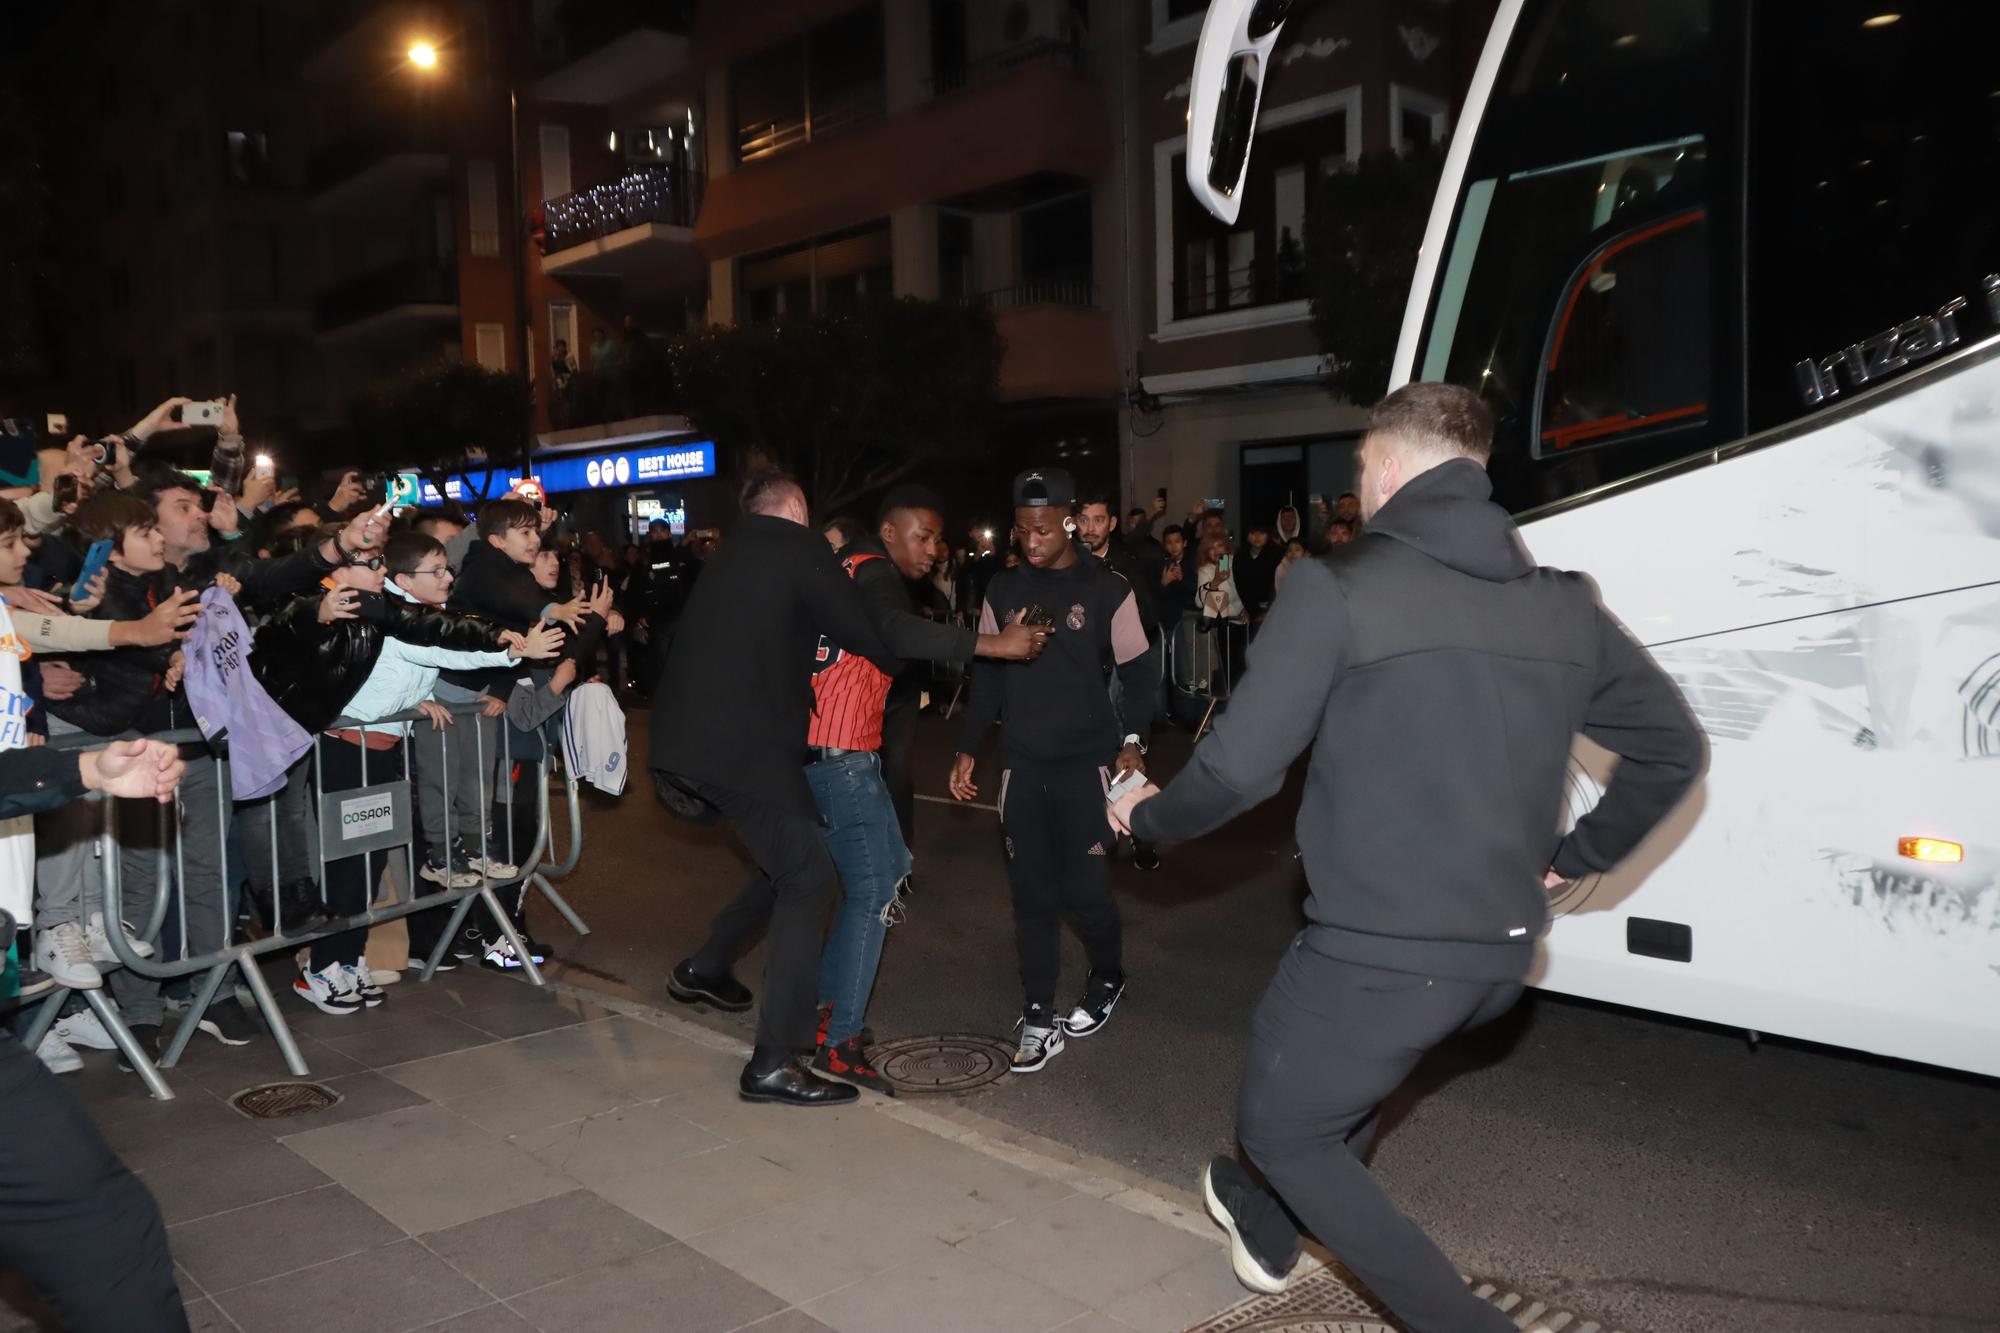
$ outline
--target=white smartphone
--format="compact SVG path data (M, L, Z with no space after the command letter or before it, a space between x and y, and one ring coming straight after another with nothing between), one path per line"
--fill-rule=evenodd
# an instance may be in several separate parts
M182 407L182 425L187 426L219 426L223 418L224 402L213 400L209 401L191 401Z

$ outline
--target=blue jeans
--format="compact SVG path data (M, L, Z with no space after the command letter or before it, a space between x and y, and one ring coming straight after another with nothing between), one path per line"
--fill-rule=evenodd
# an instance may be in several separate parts
M824 824L823 838L843 882L843 899L821 959L819 1003L834 1005L826 1042L835 1045L859 1033L874 981L886 930L882 915L912 864L882 772L878 753L857 752L807 765L805 772Z

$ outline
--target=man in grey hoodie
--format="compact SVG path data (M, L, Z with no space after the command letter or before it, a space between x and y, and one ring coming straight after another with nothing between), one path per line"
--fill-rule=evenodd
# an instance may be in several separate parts
M1143 840L1196 838L1276 794L1299 751L1314 746L1296 829L1310 890L1307 919L1255 1013L1238 1110L1241 1144L1285 1204L1415 1333L1508 1333L1512 1319L1472 1295L1448 1260L1365 1170L1377 1108L1433 1045L1504 1014L1517 999L1547 920L1547 890L1565 880L1611 869L1636 847L1696 782L1704 759L1702 736L1672 683L1599 604L1585 577L1533 566L1507 513L1490 500L1491 415L1474 393L1452 385L1413 383L1376 406L1361 451L1360 497L1367 535L1293 568L1251 655L1251 668L1211 735L1164 793L1147 786L1117 801L1112 815ZM1255 1291L1283 1291L1298 1253L1299 1234L1283 1209L1230 1158L1216 1158L1202 1176L1208 1210L1229 1233L1236 1276ZM1579 731L1620 757L1602 801L1564 838L1556 834L1572 741Z

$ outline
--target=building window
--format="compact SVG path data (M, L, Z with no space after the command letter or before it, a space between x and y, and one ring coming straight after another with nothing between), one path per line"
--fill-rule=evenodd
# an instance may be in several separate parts
M551 356L555 356L557 343L566 344L571 369L575 368L578 346L575 323L575 306L571 303L550 302L548 306L548 322Z
M894 295L890 232L886 220L823 236L802 244L745 258L739 267L747 312L752 322L811 313L847 313L866 302Z
M1228 314L1237 323L1279 322L1307 317L1306 227L1315 180L1349 165L1359 152L1359 89L1349 90L1266 111L1261 117L1236 225L1229 228L1209 215L1184 186L1186 159L1182 139L1156 145L1155 158L1161 326Z
M1434 147L1443 144L1447 133L1447 108L1443 99L1393 83L1390 87L1390 126L1392 147L1400 153L1421 147Z
M481 366L491 371L506 372L506 330L503 324L495 322L481 322L474 325L475 345L475 361Z
M882 8L879 4L866 6L738 62L731 73L739 160L748 163L808 142L878 115L883 107L886 49Z
M500 255L499 210L495 164L489 159L474 159L467 162L467 202L471 252L474 257L491 258Z

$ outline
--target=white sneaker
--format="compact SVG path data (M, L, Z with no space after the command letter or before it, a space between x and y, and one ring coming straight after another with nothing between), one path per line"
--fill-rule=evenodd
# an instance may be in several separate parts
M374 983L364 960L360 965L340 964L339 969L347 983L347 989L361 1000L365 1007L376 1007L382 1004L384 999L383 987Z
M39 1044L36 1054L51 1073L60 1075L78 1072L83 1069L82 1058L58 1036L52 1029Z
M1011 1067L1014 1072L1033 1072L1041 1069L1065 1047L1063 1027L1048 1008L1035 1008L1025 1012L1016 1025L1019 1036Z
M498 881L512 880L520 877L519 867L496 853L483 856L468 849L463 854L466 862L476 874Z
M325 1013L336 1015L352 1014L363 1007L361 996L349 986L347 977L337 968L320 971L306 968L292 986L296 994Z
M60 985L75 989L97 989L102 987L102 976L92 962L92 950L84 928L77 923L67 922L37 930L35 941L35 962Z
M86 930L86 934L90 944L93 961L97 963L112 963L118 961L117 955L113 952L105 930L103 914L99 912L91 912ZM150 958L156 953L153 945L136 937L127 923L121 923L128 943L135 955L143 959Z
M116 1049L116 1044L95 1013L85 1010L58 1020L51 1029L51 1035L59 1038L68 1045L107 1051Z

